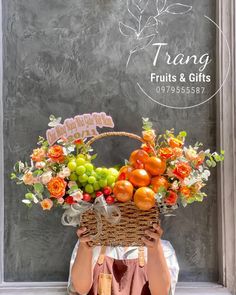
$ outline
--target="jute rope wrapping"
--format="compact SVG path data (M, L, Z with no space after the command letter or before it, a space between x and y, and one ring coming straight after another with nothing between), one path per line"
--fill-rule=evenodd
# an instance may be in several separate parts
M141 238L144 234L145 230L151 227L153 223L159 223L159 209L156 205L148 211L144 211L137 208L133 201L124 203L116 202L111 206L117 206L121 214L119 221L114 223L107 218L105 214L98 217L97 211L93 207L80 215L78 225L87 227L89 234L93 236L93 240L90 244L95 245L120 246L143 246L144 244ZM97 140L107 137L114 136L125 136L147 144L141 137L135 134L126 132L107 132L96 135L87 142L88 147ZM63 222L70 219L70 209L63 216ZM154 154L156 154L152 147L150 146Z

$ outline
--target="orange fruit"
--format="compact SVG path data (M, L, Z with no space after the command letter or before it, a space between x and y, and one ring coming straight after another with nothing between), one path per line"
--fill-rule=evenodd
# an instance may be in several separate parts
M153 176L155 176L160 175L164 173L166 169L166 161L161 159L157 157L151 156L153 157L149 157L149 158L146 162L144 168Z
M113 189L113 193L116 199L121 202L126 202L131 200L133 195L133 186L129 181L125 180L121 180L116 182Z
M162 187L166 189L168 189L169 186L169 182L167 181L165 177L161 176L156 176L151 179L152 190L153 190L156 194L161 187Z
M149 156L147 152L142 149L138 149L134 151L133 151L130 156L129 160L130 164L136 168L144 168L139 165L146 164L144 163L148 160Z
M145 210L143 211L150 210L155 204L155 192L151 189L148 187L142 187L137 189L134 195L134 202L137 207L141 210Z
M130 173L129 178L129 180L134 186L139 187L147 186L149 185L151 180L150 176L146 170L142 169L135 169Z

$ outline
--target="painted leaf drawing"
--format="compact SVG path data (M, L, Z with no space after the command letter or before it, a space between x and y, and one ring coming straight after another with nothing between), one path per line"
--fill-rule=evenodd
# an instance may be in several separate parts
M138 44L135 48L130 51L135 52L137 52L135 51L141 50L145 48L151 43L154 38L155 34L152 34L152 35L144 37L140 39L139 38L139 42Z
M135 21L139 21L140 12L137 6L133 4L132 0L127 0L127 9L131 16L137 20Z
M184 5L185 4L175 3L177 4L172 4L167 7L165 11L171 14L184 14L189 12L192 8L192 6Z
M158 13L162 12L164 9L166 5L166 0L156 0L156 6Z
M148 46L159 33L159 24L163 24L160 19L162 15L167 13L172 14L184 14L189 12L192 8L192 6L187 5L179 3L171 4L167 7L167 0L126 0L128 13L133 17L134 27L130 27L122 22L119 22L119 29L121 34L126 37L132 37L132 41L130 47L128 59L126 63L126 67L127 67L131 58L132 54L138 51L142 50Z
M150 0L134 0L134 3L142 14L143 10L144 11L149 1Z
M119 22L119 27L121 34L127 37L134 36L136 33L135 29L133 29L133 28L129 26L124 24L125 23Z
M147 36L143 38L141 38L138 40L138 44L132 49L130 51L128 59L126 64L126 68L128 66L130 59L132 55L133 54L138 51L141 50L145 49L146 47L150 45L153 40L155 36L155 34L153 34L148 36Z

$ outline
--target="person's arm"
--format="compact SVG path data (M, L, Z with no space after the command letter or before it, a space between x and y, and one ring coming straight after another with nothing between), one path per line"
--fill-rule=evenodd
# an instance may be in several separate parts
M149 288L152 295L169 295L170 290L171 286L171 277L170 273L163 250L161 243L161 239L160 238L163 232L161 228L157 224L153 224L154 232L152 229L144 232L149 237L143 237L144 242L147 247L147 273L149 284Z
M71 272L71 277L74 288L76 292L80 294L84 294L88 293L91 288L93 281L93 267L92 263L93 253L93 247L92 247L87 243L92 240L90 236L81 236L86 232L86 228L80 228L77 230L77 234L80 240L76 256Z

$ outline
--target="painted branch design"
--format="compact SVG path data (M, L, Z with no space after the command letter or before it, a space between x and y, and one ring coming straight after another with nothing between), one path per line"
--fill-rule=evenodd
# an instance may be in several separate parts
M161 23L160 17L165 14L170 14L174 15L185 14L192 10L192 6L186 5L180 3L176 3L168 5L166 0L127 0L127 9L136 24L134 27L128 25L120 21L119 24L119 30L121 34L127 38L131 38L135 41L134 44L130 50L128 58L126 64L126 68L128 67L131 57L135 52L142 50L149 46L152 42L158 33L158 27Z

